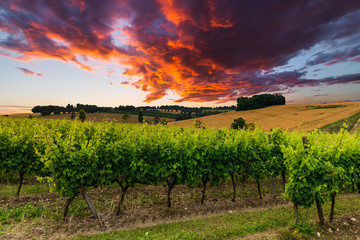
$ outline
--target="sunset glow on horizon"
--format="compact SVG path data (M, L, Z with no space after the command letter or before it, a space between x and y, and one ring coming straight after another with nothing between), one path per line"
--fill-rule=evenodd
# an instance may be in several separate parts
M267 1L210 0L150 0L146 1L128 0L71 0L55 1L25 0L2 0L0 4L0 107L8 106L61 105L81 103L102 106L135 105L166 105L205 106L234 105L237 97L265 93L282 93L289 103L312 103L360 100L360 1L349 0Z

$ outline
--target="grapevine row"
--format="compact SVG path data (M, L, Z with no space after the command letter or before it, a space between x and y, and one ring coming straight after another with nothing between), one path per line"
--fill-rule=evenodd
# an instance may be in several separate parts
M322 204L327 201L333 201L330 222L334 215L335 196L342 191L349 189L358 190L360 186L360 134L349 135L345 130L339 134L305 133L290 133L277 129L267 132L257 129L251 132L225 129L205 129L142 125L131 125L125 124L58 121L31 119L0 118L0 171L16 172L20 175L19 195L24 174L32 174L43 178L47 178L59 195L68 199L64 211L65 220L71 201L81 193L97 219L98 215L86 191L90 187L118 184L122 194L116 212L120 214L126 191L136 183L153 184L165 183L167 187L167 206L171 208L171 192L176 184L202 185L202 204L206 197L206 188L209 183L216 184L230 177L232 181L234 192L232 200L236 199L234 175L240 176L244 179L250 176L256 180L260 198L261 194L260 181L266 178L274 178L280 174L285 181L285 172L288 177L283 196L293 202L296 216L298 206L311 207L315 202L318 210L320 224L324 223Z

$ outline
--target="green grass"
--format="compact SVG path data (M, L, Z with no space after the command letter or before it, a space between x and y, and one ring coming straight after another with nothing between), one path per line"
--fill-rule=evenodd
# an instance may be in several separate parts
M19 175L12 172L10 173L8 173L4 171L0 170L0 184L5 183L3 184L8 184L12 183L12 184L16 183L15 184L19 182Z
M72 203L70 208L69 209L69 216L86 216L91 215L90 211L88 211L88 207L85 201L81 198L76 198ZM62 208L63 208L63 206L59 206Z
M300 223L294 225L293 216L293 211L292 206L288 205L252 212L251 210L238 213L187 221L172 223L161 224L153 226L121 231L116 231L90 236L80 236L75 239L78 239L175 239L232 239L269 231L275 231L285 238L290 237L294 237L294 228L298 237L311 237L317 227L314 223L317 219L316 210L315 206L309 209L299 208L300 219ZM353 195L338 198L336 206L336 215L359 212L360 208L360 195ZM324 209L325 214L328 214L330 208L329 204L325 204ZM312 220L309 223L308 219Z
M30 204L28 204L24 206L20 206L8 207L0 208L0 223L3 224L7 224L13 221L19 222L25 219L32 219L43 216L45 214L51 214L49 211L44 208L40 206L33 206Z
M48 184L33 184L29 185L23 185L21 190L20 195L28 195L45 193L49 193L49 191L50 189ZM16 195L18 188L18 186L16 185L0 185L0 196L3 197L12 197Z
M347 130L350 132L360 117L360 112L358 113L357 113L348 118L335 122L319 128L319 130L326 132L333 133L339 133L341 128L342 128L344 123L346 123L348 126Z
M331 105L315 106L310 105L306 106L307 108L318 109L326 109L339 108L348 107L345 105Z

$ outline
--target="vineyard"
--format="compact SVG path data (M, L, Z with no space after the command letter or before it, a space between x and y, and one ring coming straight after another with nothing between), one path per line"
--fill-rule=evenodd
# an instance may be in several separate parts
M350 134L343 128L340 134L332 134L317 132L287 132L277 128L267 132L257 129L250 131L244 131L223 129L184 128L153 125L136 125L109 123L77 122L48 120L9 118L0 118L0 171L10 173L16 173L20 180L18 187L17 196L21 195L22 186L25 175L37 176L39 180L49 183L52 190L67 199L63 212L63 220L67 222L67 216L75 197L82 196L93 215L101 223L101 217L88 193L88 189L100 188L104 186L117 185L121 191L121 195L114 214L118 215L122 214L122 206L130 188L137 184L148 185L166 184L167 198L163 205L169 208L173 207L172 194L175 185L201 186L201 195L200 204L206 203L209 184L216 185L226 180L231 181L233 192L230 201L238 201L236 191L237 180L255 179L258 197L262 198L262 184L265 180L272 182L272 193L276 198L275 178L281 177L285 191L283 197L293 203L293 218L298 222L299 206L307 207L316 206L319 224L323 226L327 220L322 207L327 201L331 204L329 222L334 221L337 196L344 192L360 191L360 133Z

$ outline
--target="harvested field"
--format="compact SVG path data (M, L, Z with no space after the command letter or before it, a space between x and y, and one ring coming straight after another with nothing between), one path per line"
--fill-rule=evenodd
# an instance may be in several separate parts
M260 109L244 111L232 111L220 114L198 118L207 126L211 128L220 128L222 127L229 128L234 119L241 117L246 120L247 124L251 122L265 130L269 130L272 128L279 128L281 127L290 131L309 131L346 118L360 112L360 101L355 102L330 103L324 104L304 104L273 106ZM188 120L179 121L168 124L174 126L192 126L195 119L190 119Z

